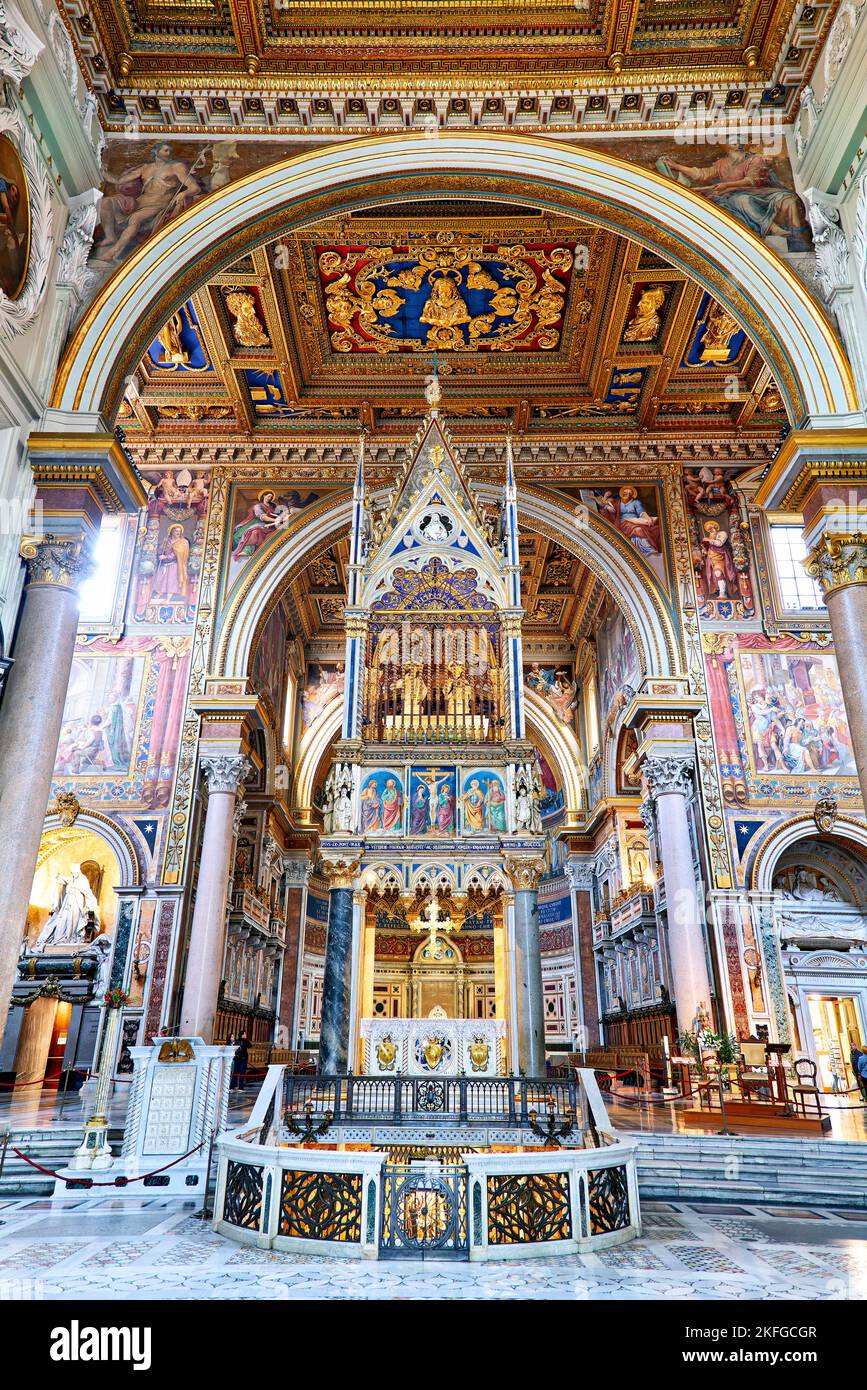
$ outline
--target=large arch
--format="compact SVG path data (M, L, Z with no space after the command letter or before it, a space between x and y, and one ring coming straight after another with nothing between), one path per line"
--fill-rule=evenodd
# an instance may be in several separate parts
M573 731L559 723L552 711L538 695L525 690L527 735L530 740L538 742L551 757L564 791L566 822L565 828L574 828L587 806L587 777L580 747ZM339 738L342 724L342 701L334 700L304 734L294 774L291 800L293 807L305 817L304 824L312 823L311 814L317 777L333 743Z
M418 134L382 136L316 149L251 174L200 200L132 254L103 288L74 334L58 372L51 404L58 409L114 418L127 378L166 319L205 280L249 250L299 226L364 205L472 192L472 196L524 201L621 231L674 263L708 287L753 337L775 374L793 424L858 412L858 401L850 367L828 318L781 258L717 205L649 170L580 145L522 135L467 131L431 138Z
M585 519L579 531L571 522L568 508L547 496L518 488L519 522L526 521L555 537L564 549L576 555L609 587L634 632L646 676L664 678L684 674L682 654L675 627L658 581L637 560L636 552L602 520L592 515ZM229 597L220 623L211 660L211 675L229 679L242 679L249 673L255 642L269 613L290 580L338 533L348 531L351 521L351 499L347 493L342 499L331 500L295 529L287 531L248 566ZM479 487L481 496L497 499L497 488Z

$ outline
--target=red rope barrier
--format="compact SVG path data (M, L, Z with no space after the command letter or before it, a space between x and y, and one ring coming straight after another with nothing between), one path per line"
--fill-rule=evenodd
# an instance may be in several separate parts
M184 1160L204 1147L204 1140L187 1153L172 1161L160 1168L149 1173L130 1178L120 1176L109 1182L98 1182L83 1176L81 1180L62 1177L59 1173L46 1169L14 1146L10 1146L13 1153L39 1172L56 1180L65 1182L68 1187L71 1183L79 1183L91 1187L114 1187L125 1186L138 1181L161 1174Z

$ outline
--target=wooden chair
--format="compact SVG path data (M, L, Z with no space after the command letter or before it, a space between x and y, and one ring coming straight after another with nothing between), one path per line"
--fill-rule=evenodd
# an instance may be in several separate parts
M743 1042L739 1044L740 1059L738 1070L738 1082L743 1100L749 1100L755 1092L758 1101L771 1101L773 1097L773 1084L770 1072L765 1044L761 1042Z
M794 1069L796 1081L790 1088L796 1107L801 1109L805 1119L807 1114L806 1102L808 1097L812 1097L816 1107L818 1116L822 1117L823 1111L821 1099L821 1093L817 1085L817 1064L808 1058L798 1058L794 1063Z

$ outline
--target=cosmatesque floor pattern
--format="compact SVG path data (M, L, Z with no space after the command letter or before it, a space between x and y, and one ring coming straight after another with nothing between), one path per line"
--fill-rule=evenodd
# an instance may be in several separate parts
M220 1236L195 1216L195 1205L156 1199L85 1201L26 1198L0 1202L0 1299L275 1299L519 1299L598 1300L665 1299L697 1300L778 1299L842 1300L867 1298L867 1224L854 1213L774 1210L759 1206L725 1207L680 1203L644 1203L644 1235L633 1243L590 1255L473 1265L448 1262L372 1262L287 1254L240 1246Z

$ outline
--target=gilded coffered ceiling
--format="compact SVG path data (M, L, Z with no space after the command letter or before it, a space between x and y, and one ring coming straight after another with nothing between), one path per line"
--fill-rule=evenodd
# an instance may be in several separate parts
M456 202L377 211L315 225L257 251L210 281L179 309L146 352L122 409L121 422L129 440L181 436L277 438L311 429L332 433L362 424L379 432L412 433L423 410L425 383L436 362L452 427L545 436L599 432L631 439L651 431L686 437L698 426L721 437L773 439L786 424L780 395L755 345L703 286L621 235L528 209Z
M388 0L384 3L282 0L64 0L71 34L110 124L132 121L153 129L199 130L203 122L220 129L356 131L423 124L589 128L600 123L635 125L670 121L680 94L742 110L769 107L792 112L838 2L802 6L795 0L573 0L561 4L532 0L510 5L486 0Z

